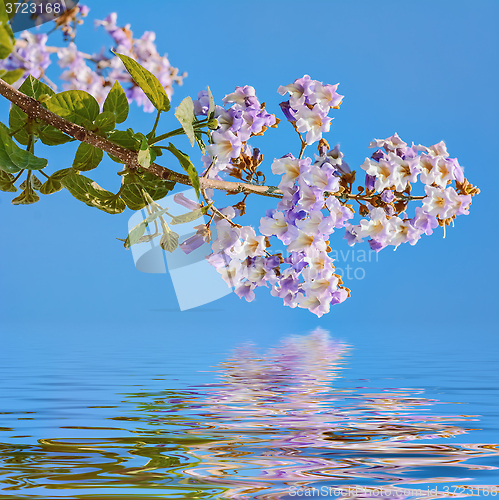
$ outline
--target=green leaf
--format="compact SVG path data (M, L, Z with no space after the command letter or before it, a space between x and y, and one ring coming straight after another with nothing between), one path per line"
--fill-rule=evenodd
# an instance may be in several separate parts
M160 245L162 249L171 253L175 250L178 246L179 235L173 231L165 225L163 226L164 232L160 241Z
M123 200L128 208L132 210L140 210L145 207L148 203L145 198L143 194L143 189L137 184L126 184L122 189L120 195Z
M93 131L102 135L103 134L105 135L114 130L115 126L115 114L109 111L104 111L97 117L92 128Z
M32 204L38 202L40 199L31 186L27 186L21 193L20 195L12 200L11 203L15 205L26 204Z
M129 111L129 106L127 98L125 93L119 82L116 80L104 103L103 108L103 112L112 112L115 117L115 122L119 124L125 121L128 115Z
M65 168L67 169L62 169L53 173L45 183L41 186L39 190L41 194L47 195L52 194L59 191L63 188L61 181L64 177L74 171L70 168Z
M41 188L42 184L40 180L33 174L30 177L30 184L33 189L38 190ZM21 188L19 189L25 189L28 184L26 179L25 181L23 181L19 187Z
M164 215L168 211L168 207L158 211L151 214L145 219L134 227L129 233L125 241L125 248L128 248L134 244L138 243L140 238L143 236L148 225L160 216Z
M208 87L209 107L207 115L209 121L210 120L214 118L215 110L215 104L213 96L209 87L208 85Z
M31 75L28 75L22 84L19 88L19 91L37 100L42 95L46 94L52 97L56 94L53 89Z
M28 145L29 133L34 133L38 134L38 126L34 123L28 123L28 116L20 108L13 104L10 111L9 118L9 127L14 131L23 127L27 127L14 135L15 139L23 145ZM55 95L55 92L49 87L29 74L27 77L19 88L19 91L30 97L36 99L45 94L51 96Z
M118 196L102 188L91 179L75 173L70 173L63 178L61 182L64 187L77 199L89 205L111 214L115 214L122 213L126 207L125 202Z
M0 190L6 192L16 192L17 188L15 187L14 182L15 177L12 175L2 170L0 170Z
M170 101L164 88L159 81L156 76L142 66L131 58L122 54L115 53L121 60L137 85L141 88L157 110L167 112L170 108Z
M139 173L135 172L130 172L123 176L124 185L121 190L121 196L130 210L137 210L141 209L148 204L143 194L144 190L154 201L159 200L164 198L169 192L173 190L175 183L171 181L166 181L159 178L148 172Z
M142 140L138 154L137 159L138 164L144 168L147 169L150 165L152 161L151 151L146 138L142 135Z
M49 161L37 157L27 151L20 149L14 142L7 132L7 128L2 124L0 124L0 170L10 173L16 173L23 169L34 170L44 169Z
M143 172L140 176L139 184L146 190L153 200L159 200L165 197L168 193L174 189L175 183L172 181L167 181L160 179L152 174L148 172Z
M13 33L11 28L8 22L9 21L9 17L6 11L5 5L4 1L0 1L0 59L5 59L11 53L14 48L14 44L15 42Z
M70 168L67 168L56 171L49 177L55 180L60 181L67 175L70 173L74 173L72 169Z
M61 190L62 190L63 186L62 186L61 182L56 180L51 177L49 177L46 181L40 188L40 193L44 195L47 195L55 193Z
M95 98L90 94L81 90L68 90L52 96L52 97L45 102L47 109L64 118L76 124L91 128L91 125L98 116L100 111L99 106Z
M132 129L128 129L127 131L123 131L117 130L113 131L108 137L111 141L127 149L134 151L138 151L141 144L141 140L136 138L134 133ZM124 162L120 160L112 155L108 153L108 156L115 162L123 164Z
M201 132L196 132L195 135L196 141L200 150L204 156L206 153L206 146L202 138L202 136Z
M22 69L16 69L10 71L4 70L0 70L0 78L4 80L7 83L11 85L21 78L24 74L24 70Z
M163 154L162 149L156 146L151 146L151 152L155 152L153 153L157 156L162 156Z
M195 140L195 134L193 124L193 122L195 119L193 102L191 97L186 97L180 104L175 111L175 115L181 124L184 131L189 139L191 146L194 146Z
M108 139L117 144L129 150L138 151L142 142L136 138L135 135L131 129L126 130L128 131L124 131L116 130L109 135Z
M73 142L75 139L65 134L59 130L49 125L48 126L39 128L38 131L38 136L41 140L43 144L50 146L61 145L69 142Z
M88 171L93 169L97 167L102 160L103 156L103 151L89 144L82 142L79 146L76 153L75 158L73 162L73 169L81 171Z
M171 224L174 225L181 224L193 221L197 219L206 214L207 210L211 207L212 203L208 206L202 207L198 209L192 211L181 215L172 217Z
M173 144L169 143L168 150L176 156L185 172L186 171L191 181L192 185L195 190L198 200L200 196L200 183L198 174L188 155L177 149Z

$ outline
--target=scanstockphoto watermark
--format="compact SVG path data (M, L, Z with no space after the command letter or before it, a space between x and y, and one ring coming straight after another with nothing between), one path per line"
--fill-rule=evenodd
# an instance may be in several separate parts
M290 487L287 491L288 495L292 497L326 497L349 498L378 498L399 500L410 498L433 498L441 496L486 496L497 497L499 490L498 486L481 487L463 486L453 485L423 489L396 487L397 488L383 487L362 487L356 486L340 488L325 486L319 488L311 487Z
M173 252L165 252L160 245L160 235L149 240L130 246L136 269L144 273L169 274L173 285L180 309L182 311L205 305L231 293L233 288L228 286L214 267L207 262L206 257L213 252L211 244L206 243L187 254L178 246ZM181 242L196 234L196 226L208 222L207 216L202 217L173 226ZM174 201L174 195L169 195L156 203L163 208L168 208L169 213L174 216L179 216L185 213L186 209ZM145 207L143 210L135 212L130 218L128 224L129 233L138 224L146 218L148 213ZM197 198L194 188L179 193L191 201L196 202ZM146 231L146 235L154 233L152 224ZM212 225L212 238L216 238L216 228Z
M136 269L145 273L169 274L175 291L179 306L182 311L205 305L229 294L233 291L234 287L227 284L215 268L206 261L206 257L212 253L211 243L206 243L187 254L179 247L172 252L164 252L160 245L160 234L153 238L153 224L147 227L145 236L152 235L144 241L130 246ZM352 280L363 280L366 276L366 269L374 262L378 262L378 255L374 250L354 249L333 250L328 254L334 259L335 273L341 276L345 281ZM197 233L196 226L209 221L206 215L174 226L180 243ZM170 195L158 201L157 205L168 210L171 215L178 216L184 214L186 209L174 200L174 195ZM134 213L129 220L128 227L129 233L148 216L147 207ZM192 188L179 193L193 202L197 201L196 193ZM216 226L211 225L212 240L216 238ZM285 253L283 257L290 256Z

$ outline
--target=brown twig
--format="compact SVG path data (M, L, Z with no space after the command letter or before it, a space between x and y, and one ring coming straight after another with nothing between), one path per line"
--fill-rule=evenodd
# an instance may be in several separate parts
M105 138L79 125L73 123L44 108L40 102L24 94L0 79L0 94L27 114L31 119L41 121L52 126L79 141L87 143L117 158L130 168L134 169L141 168L137 160L138 153L120 146ZM283 194L281 190L273 186L259 185L240 182L223 181L201 177L199 180L201 189L214 189L231 193L255 194L275 198L282 198ZM154 163L152 163L146 170L160 179L185 185L192 186L189 176L174 171ZM359 199L368 201L369 197L347 193L328 193L338 198ZM421 199L425 197L405 196L400 198L402 201L416 199Z

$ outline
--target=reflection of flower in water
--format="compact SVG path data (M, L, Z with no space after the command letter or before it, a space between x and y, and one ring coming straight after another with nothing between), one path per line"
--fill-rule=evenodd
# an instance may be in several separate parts
M447 438L459 436L467 432L460 422L470 422L473 418L463 415L445 416L429 410L440 402L423 397L420 389L351 387L340 377L350 347L332 339L326 332L318 330L310 335L287 338L278 346L262 354L250 345L243 346L217 367L219 378L218 384L176 389L160 384L134 385L131 393L119 393L120 406L96 406L95 401L58 399L48 412L43 408L27 412L28 418L15 411L1 412L0 424L9 422L13 436L0 436L0 490L17 490L24 499L27 490L37 499L35 487L44 492L43 498L60 498L61 490L81 492L71 498L91 498L83 489L106 488L106 493L92 498L128 499L132 487L133 495L145 500L161 498L291 498L287 488L305 488L300 496L316 496L326 487L328 497L342 497L347 490L350 498L428 499L446 495L444 490L488 473L485 460L497 459L499 448L491 444L448 444ZM23 438L28 428L43 433L43 439ZM405 488L420 488L424 494L409 494ZM92 381L101 389L100 373L96 372ZM438 483L440 494L430 494L427 489L433 489ZM74 417L54 420L53 415L70 416ZM123 489L124 495L115 495L116 488ZM38 391L40 387L36 381L31 389ZM85 411L75 413L83 402ZM52 387L53 379L49 378L45 385ZM55 426L47 431L50 421Z
M191 451L202 463L184 471L204 482L218 482L231 487L224 498L281 498L289 486L337 488L336 496L341 496L339 490L368 482L382 485L389 498L420 498L404 495L404 484L462 482L465 478L421 476L421 471L434 473L435 467L464 467L468 469L486 469L491 467L466 464L466 460L488 453L497 454L496 449L422 442L416 441L456 436L468 431L449 422L471 421L470 416L440 416L423 414L422 410L438 402L421 397L422 390L396 388L371 391L366 388L335 389L332 385L343 365L349 346L335 341L323 330L319 329L307 336L290 337L264 355L259 355L251 344L241 347L225 362L220 365L221 384L209 386L210 393L203 405L201 414L210 427L210 434L220 435L220 439L215 445L208 443L193 447ZM189 434L199 434L199 429L192 429ZM375 494L367 492L365 499ZM365 498L359 494L350 498ZM433 498L426 493L422 498Z

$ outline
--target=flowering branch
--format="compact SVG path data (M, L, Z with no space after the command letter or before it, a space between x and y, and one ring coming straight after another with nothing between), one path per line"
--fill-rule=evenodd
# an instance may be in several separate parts
M0 94L17 106L31 118L52 126L75 139L93 146L119 159L130 168L135 169L142 167L138 161L138 152L127 149L81 126L67 120L43 107L42 103L24 94L0 79ZM241 182L222 181L204 178L200 178L201 186L205 189L215 189L232 193L250 193L274 197L282 196L279 190L267 192L270 188L266 186L258 186ZM161 166L152 162L146 170L160 179L192 186L192 182L188 176Z
M414 244L437 227L452 224L458 215L468 215L473 196L480 190L468 182L456 158L449 158L444 142L428 147L404 143L397 134L369 145L377 150L361 165L366 177L355 193L356 173L344 161L338 144L332 150L322 135L330 130L330 111L338 109L344 97L335 92L338 87L313 80L307 75L277 90L290 98L279 106L301 139L299 158L287 153L273 161L269 170L281 177L278 187L266 185L262 153L248 143L281 121L266 110L251 86L238 87L221 101L224 106L217 106L209 89L200 92L196 101L187 96L174 111L181 128L156 135L161 113L170 111L171 84L177 72L153 47L154 34L148 33L139 40L133 39L129 27L117 28L115 14L99 22L117 43L112 58L92 58L99 71L89 74L85 56L74 45L57 52L63 64L70 67L64 78L71 82L69 91L58 93L29 74L18 90L0 78L0 94L12 103L8 127L0 123L0 190L16 191L15 183L26 169L28 178L21 184L23 192L11 202L24 205L40 200L35 191L48 195L64 188L84 203L110 213L147 208L148 216L128 233L124 247L152 240L162 228L161 248L172 253L178 246L187 254L209 241L214 252L207 258L237 295L251 302L258 287L267 287L288 306L306 308L320 317L351 295L335 268L330 235L341 228L349 245L367 241L373 251L405 243ZM48 161L33 155L37 139L52 147L75 139L80 142L72 167L48 175L43 172ZM123 181L117 194L105 190L80 173L97 168L105 152L125 167L118 173ZM35 41L26 34L24 42L16 46L27 53L1 54L6 61L0 75L15 82L28 66L33 43L41 45L44 56L53 50L45 47L45 38ZM249 193L279 199L277 206L266 211L257 229L233 222L235 217L244 215ZM128 103L135 100L147 111L157 110L153 128L148 134L115 129L128 118ZM155 203L173 189L175 183L192 186L197 193L197 202L177 193L173 201L191 211L175 217ZM202 151L203 170L200 174L188 155L163 141L183 134ZM172 217L171 225L193 221L211 213L210 221L196 226L197 233L179 244L179 235L171 230L164 217ZM213 202L214 190L245 196L232 206L217 208ZM185 174L161 166L154 160L168 151L176 157ZM99 73L100 60L113 61L109 77ZM317 154L304 158L305 148L318 142ZM424 194L413 194L412 185L420 181ZM407 212L409 202L422 202L411 215ZM33 172L38 170L48 179L42 184ZM154 234L144 234L151 222L157 227ZM0 1L0 29L6 30ZM38 76L43 75L47 61L38 65ZM360 223L352 223L356 207L360 216ZM213 223L216 228L216 238L210 242ZM270 249L272 241L285 248ZM124 90L118 80L132 84ZM22 60L25 67L9 67ZM27 148L22 151L14 140ZM237 181L226 181L227 174ZM147 69L153 67L158 76Z

